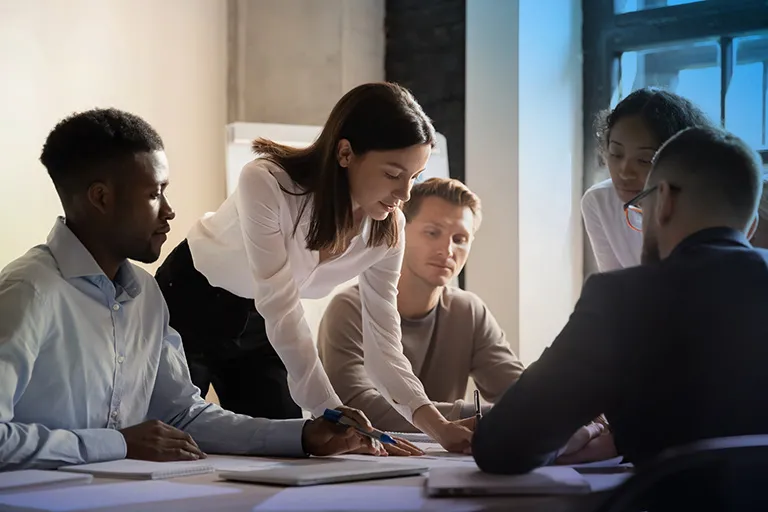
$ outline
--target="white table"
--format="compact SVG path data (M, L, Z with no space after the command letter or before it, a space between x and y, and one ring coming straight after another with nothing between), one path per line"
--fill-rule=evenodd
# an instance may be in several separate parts
M427 510L432 511L457 510L456 505L462 510L482 511L495 510L558 512L592 510L604 497L599 494L565 497L451 498L426 498L423 489L426 477L421 476L338 484L334 485L333 497L343 501L345 495L350 496L354 491L353 487L359 487L358 491L365 491L365 499L370 492L372 499L365 501L365 510L377 510L371 507L382 505L380 510L393 510L390 496L398 496L397 503L404 506L395 510ZM237 490L233 493L172 500L165 499L144 503L129 503L99 508L89 508L88 512L150 512L161 511L165 512L188 511L252 512L256 507L283 491L290 492L290 488L231 482L220 479L216 473L164 480L176 484L195 484ZM88 488L108 484L128 485L137 481L105 479L94 479ZM330 511L332 507L321 507L308 502L305 510L315 510ZM413 492L414 502L403 503L403 496L410 496L412 488L419 488L420 492ZM384 492L372 492L371 485L376 487ZM41 509L12 509L14 510L39 510ZM359 489L365 485L369 489ZM311 487L303 487L304 492Z

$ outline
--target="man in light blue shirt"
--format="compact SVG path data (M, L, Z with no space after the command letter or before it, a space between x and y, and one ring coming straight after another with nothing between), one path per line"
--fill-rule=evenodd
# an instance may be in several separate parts
M205 402L191 382L180 337L168 324L168 309L153 277L128 261L156 262L175 214L164 196L168 181L168 166L161 138L145 120L120 110L91 110L65 119L49 134L41 156L62 201L65 217L57 219L45 244L33 248L0 272L0 470L38 468L129 458L152 460L193 460L205 457L205 452L278 456L328 455L352 451L380 454L380 448L351 430L320 420L267 420L235 414ZM344 408L344 413L359 421L367 422L356 410Z

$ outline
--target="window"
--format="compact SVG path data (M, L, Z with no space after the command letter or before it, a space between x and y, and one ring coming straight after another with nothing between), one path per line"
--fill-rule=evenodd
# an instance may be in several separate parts
M593 121L596 113L614 105L633 90L647 86L662 86L687 97L699 105L710 117L741 137L760 153L768 172L768 11L765 0L582 0L583 20L584 140L584 189L607 177L607 171L598 164L598 154L593 133ZM589 275L595 268L591 251L585 249L585 272Z
M614 12L617 14L632 12L641 10L652 9L676 5L686 4L703 1L705 0L614 0Z

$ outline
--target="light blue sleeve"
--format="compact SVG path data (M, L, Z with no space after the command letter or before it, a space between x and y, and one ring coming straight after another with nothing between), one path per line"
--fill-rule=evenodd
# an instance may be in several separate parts
M45 375L37 376L38 381L32 380L33 370L41 348L47 334L47 320L50 316L43 299L29 282L15 280L0 281L0 471L29 468L53 468L61 465L86 463L123 458L125 454L125 443L121 432L109 429L91 429L75 430L51 429L40 423L14 423L14 407L28 387L44 385ZM40 404L40 407L50 408L51 404Z
M306 420L272 420L261 418L253 418L228 411L214 404L207 403L201 398L199 389L192 384L180 336L174 329L166 327L158 373L149 409L149 419L157 419L189 433L201 449L206 453L299 457L306 455L302 445L302 433Z

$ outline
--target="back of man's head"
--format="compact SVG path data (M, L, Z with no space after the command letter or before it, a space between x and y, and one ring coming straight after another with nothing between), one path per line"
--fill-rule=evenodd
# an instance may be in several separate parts
M721 129L713 127L695 127L681 131L663 145L656 154L652 170L648 179L648 188L664 181L679 189L680 213L689 221L702 227L713 226L723 226L745 231L752 225L762 189L762 170L756 154L743 140Z

